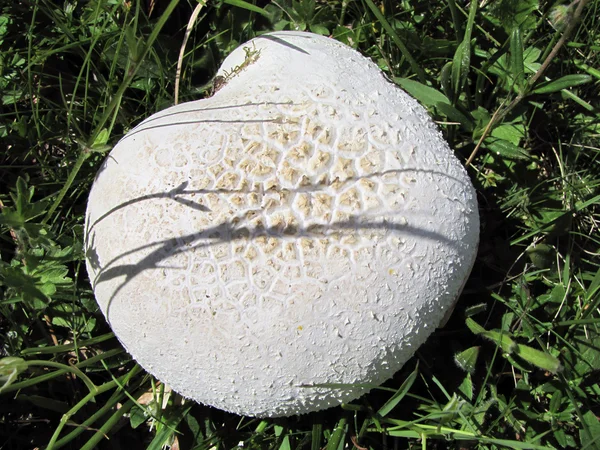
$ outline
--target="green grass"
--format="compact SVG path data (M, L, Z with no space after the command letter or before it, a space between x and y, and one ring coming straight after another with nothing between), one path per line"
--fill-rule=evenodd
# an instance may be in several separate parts
M479 197L482 231L477 263L450 323L434 334L411 361L388 383L352 404L305 416L268 420L240 417L186 401L150 377L121 349L96 306L83 263L83 214L91 182L106 153L135 123L174 102L178 55L195 3L163 0L150 10L146 1L99 0L55 2L6 2L0 9L0 330L0 448L171 448L228 449L243 443L244 448L268 449L417 448L522 449L553 448L600 449L600 61L600 0L580 0L563 5L527 0L498 0L489 2L337 0L209 1L194 21L184 53L179 89L180 102L209 95L213 76L223 58L241 43L263 32L284 29L300 29L332 36L370 57L397 83L427 107L474 181Z

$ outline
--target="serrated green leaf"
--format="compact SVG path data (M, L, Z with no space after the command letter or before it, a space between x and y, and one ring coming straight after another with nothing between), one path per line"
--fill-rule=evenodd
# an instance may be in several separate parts
M555 80L544 83L532 91L535 94L547 94L557 92L563 89L567 89L576 86L588 83L592 81L592 76L585 74L577 74L575 75L567 75Z
M3 278L3 284L16 290L20 298L35 309L42 309L48 304L49 299L40 289L39 282L39 278L25 273L23 271L20 267L3 267L1 271Z

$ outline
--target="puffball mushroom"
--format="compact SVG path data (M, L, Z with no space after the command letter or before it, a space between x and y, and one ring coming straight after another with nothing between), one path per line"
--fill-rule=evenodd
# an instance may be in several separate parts
M349 402L391 377L427 338L454 303L473 265L478 242L479 222L475 193L465 169L453 154L422 106L387 80L374 63L346 45L329 38L302 32L275 32L256 37L226 58L218 74L223 85L212 97L171 107L146 119L119 142L103 164L92 187L86 217L87 266L98 303L119 340L141 366L185 397L242 415L273 417L306 413Z

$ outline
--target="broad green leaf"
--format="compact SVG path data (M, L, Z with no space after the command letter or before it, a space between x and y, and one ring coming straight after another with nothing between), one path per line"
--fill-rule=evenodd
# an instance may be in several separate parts
M518 146L523 138L525 137L524 126L521 124L502 124L501 126L495 127L491 133L491 136L508 141L512 144Z
M17 180L16 187L16 197L13 196L17 211L21 214L25 214L24 213L33 196L34 192L34 187L28 187L27 183L23 177L19 176Z
M589 338L585 337L581 337L577 345L579 352L575 357L575 371L580 377L595 371L600 371L600 335L596 335Z
M444 93L448 96L452 96L452 83L451 79L452 73L452 61L448 61L443 67L440 73L440 85Z
M554 373L561 371L562 367L559 360L555 357L549 354L522 344L517 345L516 353L519 357L531 364L548 371Z
M567 290L563 284L557 284L552 290L549 297L549 301L554 302L552 303L560 304L565 300L567 292Z
M581 418L583 423L579 433L582 445L581 450L595 450L600 448L600 420L592 410L585 412Z
M524 58L524 66L527 73L534 73L538 71L541 65L538 61L541 54L541 50L535 47L529 47L525 49L523 54Z
M471 374L475 372L476 365L479 353L480 347L478 346L474 346L456 354L455 357L455 361L460 368L465 371Z
M130 414L130 425L132 429L135 429L148 420L149 416L146 409L141 408L136 405L131 409Z
M471 2L469 12L467 23L463 40L459 44L452 61L452 84L454 97L453 98L455 102L463 88L469 72L470 71L471 49L471 37L478 5L478 2Z
M463 393L466 398L470 400L473 400L474 388L470 372L469 374L468 372L466 376L459 386L458 389L461 393Z
M395 82L413 97L426 106L432 107L439 103L443 103L450 104L450 100L441 92L433 88L414 80L406 78L394 78Z
M456 100L462 90L469 71L470 65L471 48L470 41L464 39L459 45L455 53L452 63L452 72L451 77L454 97Z
M529 154L526 150L511 143L503 139L488 137L484 142L484 146L496 155L509 160L528 160L531 158Z
M454 122L460 123L464 130L468 132L472 132L474 128L474 125L472 120L456 108L450 104L444 103L437 103L435 106L438 112L446 116L450 120Z
M126 38L127 47L129 52L129 56L130 60L137 64L141 61L141 55L143 48L143 44L142 40L136 37L136 30L134 26L127 26L124 33Z
M479 335L492 341L506 353L513 353L517 348L517 343L511 338L510 334L506 332L502 332L494 330L486 330L479 324L469 317L466 320L466 325L474 334Z
M465 30L464 40L471 41L472 32L475 24L475 18L479 2L471 2L470 4L469 13Z
M47 305L50 300L41 289L39 277L25 273L21 267L3 267L1 271L3 279L3 284L8 287L15 289L18 293L21 299L34 309L42 309L47 306Z
M42 396L40 395L27 395L19 394L19 401L26 401L38 407L59 413L59 414L63 414L68 412L70 408L69 404L65 401L55 400L57 399Z
M538 94L545 94L557 92L563 89L567 89L576 86L589 83L592 79L591 75L581 74L577 74L573 75L567 75L555 80L542 84L531 92Z
M92 145L92 149L97 149L97 148L105 146L107 144L109 137L109 132L107 128L103 128L98 134L95 139Z
M560 411L559 410L561 406L563 395L562 396L562 391L558 390L553 393L549 405L549 412L553 414L555 414Z
M514 352L518 347L518 345L511 337L507 332L502 332L494 330L488 330L490 331L485 331L480 335L492 341L500 348L506 353L510 354Z
M497 19L499 23L508 33L516 27L520 27L522 30L527 31L535 27L538 18L532 13L539 8L538 0L496 0L490 4L489 12Z
M309 27L311 32L325 36L329 36L330 35L330 31L325 26L318 24L310 24Z
M24 359L16 357L9 357L11 356L0 359L0 393L7 387L11 385L17 378L19 374L25 371L28 367L27 363Z
M553 247L546 244L537 244L537 245L528 247L526 251L527 255L536 268L545 269L552 267L556 260L556 252Z
M521 31L519 27L514 27L510 37L510 68L514 82L517 88L518 92L521 92L525 85L525 76L523 50Z
M468 131L472 131L473 125L472 121L468 117L452 106L448 97L438 90L411 79L405 78L395 78L394 81L412 96L425 106L430 107L435 107L436 110L447 117L451 120L459 123Z
M477 335L481 334L481 333L485 332L485 329L480 325L479 324L469 317L467 317L466 322L467 327L471 330L470 331Z
M465 309L465 317L469 317L485 311L487 310L487 304L483 303L475 305L471 306L470 306Z

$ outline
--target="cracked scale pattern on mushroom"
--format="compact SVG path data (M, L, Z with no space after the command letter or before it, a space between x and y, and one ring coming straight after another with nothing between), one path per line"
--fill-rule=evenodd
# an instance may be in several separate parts
M466 173L422 107L385 79L373 63L336 41L306 33L279 32L251 41L259 56L230 79L213 97L172 107L154 115L135 128L111 152L100 171L91 192L86 220L88 268L99 304L119 339L142 366L185 396L235 413L259 416L283 416L322 409L355 399L367 390L355 384L380 384L396 372L435 328L457 296L470 271L477 246L479 221L474 191ZM245 50L240 47L225 62L219 73L228 73L244 61ZM333 388L318 386L332 383L348 386Z

